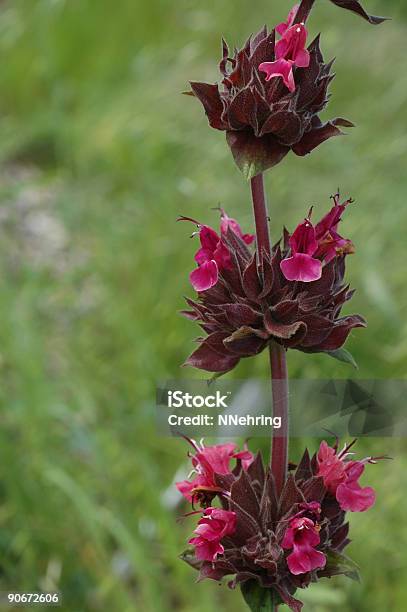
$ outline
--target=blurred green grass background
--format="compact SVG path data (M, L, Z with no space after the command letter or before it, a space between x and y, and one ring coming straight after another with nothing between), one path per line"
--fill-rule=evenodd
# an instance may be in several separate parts
M158 437L154 426L155 380L180 377L179 366L191 349L197 329L177 315L184 295L192 292L187 281L194 249L184 225L174 223L178 213L217 223L212 207L220 203L248 229L252 226L248 189L233 164L222 134L209 129L198 102L180 95L189 79L216 80L221 33L237 46L266 21L271 26L285 16L290 4L282 0L236 1L150 0L19 0L1 2L0 14L0 321L0 590L60 590L64 595L63 611L95 610L165 612L170 611L245 610L238 594L211 582L194 585L195 573L177 558L194 523L176 524L176 517L183 511L171 486L176 473L186 476L185 443ZM357 293L350 308L367 316L369 329L355 331L348 345L360 365L357 373L325 357L290 353L289 372L296 377L404 378L407 364L406 281L406 182L407 10L403 0L364 0L371 13L391 15L392 21L376 28L327 2L319 1L310 25L311 36L323 28L322 44L326 58L337 56L333 98L325 117L346 116L359 126L348 137L327 142L305 160L291 156L267 177L273 236L277 237L283 223L292 228L312 203L326 211L329 196L340 184L343 194L357 199L346 217L344 232L356 242L357 254L349 260L348 275ZM360 441L359 452L391 453L397 460L371 468L367 479L378 489L377 507L365 515L351 516L353 543L348 551L362 567L362 585L336 579L316 585L304 594L305 612L403 611L407 609L407 527L405 519L407 448L404 440ZM267 376L267 358L263 355L241 364L232 375L238 378ZM305 440L292 445L292 457L295 461ZM199 377L199 373L183 371L183 376Z

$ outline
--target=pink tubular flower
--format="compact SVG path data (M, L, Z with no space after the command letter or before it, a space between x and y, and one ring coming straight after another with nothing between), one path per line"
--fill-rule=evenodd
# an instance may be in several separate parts
M204 511L203 516L199 521L197 527L194 532L197 536L189 540L189 544L195 545L195 554L197 559L212 562L216 560L218 555L224 553L224 548L220 542L224 536L233 534L236 528L236 513L213 507L209 507Z
M291 256L281 262L280 267L286 279L292 281L311 282L320 278L322 273L322 266L328 263L337 256L349 254L355 252L351 241L342 237L338 232L338 227L342 214L347 206L353 201L349 199L340 205L339 192L333 197L334 205L331 209L314 227L308 217L303 223L299 224L289 240L289 244L291 248Z
M362 512L367 510L374 505L376 497L374 490L370 487L360 487L358 480L364 472L365 466L362 462L357 462L350 461L346 467L346 480L338 486L336 493L336 498L341 507L345 511Z
M365 469L365 464L370 463L375 463L377 459L370 457L357 461L347 459L350 446L346 446L338 455L336 448L330 448L324 440L320 446L317 456L318 470L318 476L322 477L325 485L330 493L335 496L342 510L356 512L362 512L367 510L375 504L375 491L370 487L361 487L358 481Z
M282 37L275 45L275 56L276 60L272 62L264 62L259 65L259 70L266 73L266 82L275 77L282 77L284 83L291 92L295 91L295 85L293 71L293 67L308 68L310 61L310 52L305 48L307 36L307 31L304 24L295 24L288 27L289 23L294 21L296 13L296 6L289 13L286 24L280 24L277 31L283 32Z
M197 292L207 291L217 283L220 271L233 268L229 250L222 240L222 236L226 236L229 228L249 245L254 239L254 235L248 234L243 234L240 226L236 220L227 216L228 215L221 209L221 236L209 226L203 225L188 217L180 217L180 220L187 220L197 224L201 246L194 258L198 266L190 275L190 280L192 285Z
M293 6L288 15L286 21L281 23L275 28L277 32L280 36L283 36L287 29L293 25L294 23L295 18L297 14L299 6L299 4L297 4Z
M321 511L321 507L320 503L315 501L309 502L303 502L299 504L299 508L300 508L299 512L294 515L291 519L302 517L306 515L311 516L317 519L320 517Z
M312 256L318 251L318 242L316 239L315 229L309 219L305 219L296 229L289 239L289 243L291 250L291 256L281 262L280 267L286 279L292 281L310 282L320 279L322 272L322 262Z
M195 255L195 260L199 266L190 275L190 280L192 285L196 291L204 291L212 287L217 283L219 271L223 269L231 269L231 264L229 252L219 236L213 229L204 225L199 227L199 234L201 247Z
M352 242L348 239L344 238L338 234L338 225L341 220L342 215L348 205L354 201L350 198L341 204L339 192L332 197L334 205L331 209L315 226L316 238L318 242L318 250L315 257L323 259L324 263L328 263L335 257L340 254L349 254L354 252L354 248Z
M303 574L316 569L321 569L325 567L326 561L326 557L322 552L315 550L315 546L320 544L319 528L311 519L304 517L300 518L293 518L290 522L289 526L285 533L281 546L285 549L293 549L293 551L287 558L287 564L291 573L295 575Z
M237 445L233 443L204 447L202 443L200 447L192 440L188 440L196 452L192 459L193 469L196 475L192 480L186 480L175 483L180 492L189 502L193 501L195 495L201 492L205 492L209 493L209 498L213 492L212 498L219 490L214 481L214 474L231 474L230 463L233 458L242 462L243 469L247 469L254 459L252 453L245 448L241 451L236 451Z
M229 228L240 238L248 245L252 244L255 239L255 235L251 234L243 234L241 227L238 222L234 219L229 217L223 209L221 209L221 234L226 235Z

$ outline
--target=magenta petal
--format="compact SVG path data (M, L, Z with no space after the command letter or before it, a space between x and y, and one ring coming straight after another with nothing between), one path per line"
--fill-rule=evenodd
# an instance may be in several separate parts
M221 232L223 235L227 234L229 228L247 244L251 244L255 239L255 235L249 234L243 234L242 230L240 225L235 219L231 218L223 211L221 221Z
M201 245L204 249L208 249L210 251L214 251L218 244L220 239L217 233L213 229L208 226L203 225L200 230L199 234Z
M346 205L339 205L335 204L330 210L329 212L325 214L321 220L316 224L315 228L316 236L318 240L322 239L327 232L336 231L338 224L340 221Z
M206 447L204 448L196 454L197 459L200 465L204 467L206 473L211 473L226 474L230 473L230 463L237 445L233 443L224 444Z
M232 269L233 267L231 258L230 253L228 249L224 243L220 240L216 248L213 253L213 258L216 262L220 269Z
M195 555L197 559L207 561L215 561L218 554L223 554L224 549L220 541L224 536L232 534L236 528L236 514L231 511L226 511L220 508L210 507L205 509L203 516L199 521L194 533L197 537L190 538L189 543L195 546Z
M295 59L295 64L298 68L299 67L305 68L309 66L310 60L310 54L308 50L304 49L303 49L299 51L298 52Z
M284 22L278 25L277 25L275 29L277 33L281 36L285 33L288 28L287 24Z
M326 558L324 554L314 549L320 542L319 532L311 519L304 517L294 518L291 521L282 541L281 545L283 549L293 548L293 552L287 557L287 564L289 569L292 574L297 575L305 573L325 566L326 562Z
M318 248L318 242L316 238L315 228L307 218L305 221L298 225L289 240L289 243L293 254L302 253L309 255L314 255Z
M200 265L212 259L213 259L213 253L211 250L204 248L200 248L197 252L194 257L195 261Z
M230 217L223 211L223 213L221 217L221 233L225 235L226 235L229 228L236 234L240 237L242 237L242 231L239 223L234 219Z
M289 29L288 29L283 37L276 43L275 48L275 58L277 61L281 59L285 59L287 55L288 55L290 51L290 47L289 40L287 39Z
M268 81L275 77L282 77L283 81L287 88L291 91L295 91L295 84L293 76L293 62L284 59L280 59L273 62L264 62L259 65L259 70L266 73L266 81Z
M248 233L242 235L242 238L245 243L245 244L249 245L253 243L255 239L255 235L253 234L248 234Z
M293 547L294 543L294 537L295 533L294 529L290 528L288 528L285 533L281 545L283 549L290 549Z
M290 61L296 66L305 67L309 66L310 56L305 48L307 36L307 31L304 24L295 24L286 30L281 39L275 44L275 56L276 60L284 59Z
M335 247L336 246L330 246L326 248L325 252L324 253L324 249L321 249L322 253L320 252L317 254L322 257L325 265L327 264L334 259L337 255L337 251Z
M357 482L346 483L346 482L338 486L336 493L336 498L342 510L356 512L364 512L374 505L376 497L374 490L370 487L366 487L362 488Z
M243 469L247 470L249 466L253 463L254 459L254 457L252 453L248 450L243 450L233 455L233 458L238 459L240 459L242 463Z
M227 511L221 508L209 507L204 512L204 517L209 517L213 522L217 524L217 528L222 530L220 534L223 538L223 536L232 534L236 528L236 513L232 511Z
M216 527L212 526L210 522L206 524L200 521L202 523L196 528L194 533L206 540L210 542L218 540L220 535L219 530L216 529Z
M299 4L295 4L291 9L288 14L286 21L279 24L275 28L277 32L281 36L283 36L286 31L289 27L293 25L297 12L298 12Z
M346 474L344 462L338 457L334 449L328 446L327 441L322 441L317 456L318 470L317 475L323 478L325 485L331 494L336 494L336 491L339 485L344 482L346 478Z
M204 291L212 287L217 283L218 279L218 267L214 259L209 261L205 262L192 272L189 277L192 285L197 292Z
M192 502L192 491L194 487L194 483L187 481L189 480L185 480L176 483L176 486L179 492L190 502Z
M318 260L313 258L309 255L301 253L297 253L291 257L282 261L280 265L282 272L287 280L292 281L311 282L320 279L322 274L322 263Z
M205 561L215 561L218 554L222 554L224 551L223 547L218 541L210 542L203 540L198 537L190 540L189 543L195 546L195 554L197 559Z
M346 467L347 483L355 482L361 477L365 470L365 465L363 461L350 461L346 463Z
M310 545L305 547L296 547L293 552L287 558L287 562L290 572L295 575L303 574L316 569L322 569L326 563L326 557L322 552L314 550Z

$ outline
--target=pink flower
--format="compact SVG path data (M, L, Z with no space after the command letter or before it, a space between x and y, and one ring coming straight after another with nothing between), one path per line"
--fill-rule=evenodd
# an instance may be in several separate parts
M233 458L241 461L243 469L247 470L249 466L250 466L254 459L253 454L247 449L247 445L245 442L244 446L244 450L238 452L233 454Z
M276 59L279 60L283 59L290 62L294 65L300 67L308 67L310 59L310 54L305 48L306 41L308 32L303 23L299 24L295 24L288 28L286 30L280 40L276 43L275 50Z
M240 226L236 220L227 216L227 214L221 209L221 237L210 227L199 223L188 217L180 217L180 220L187 220L197 224L201 246L194 258L198 266L190 275L190 280L192 285L197 292L207 291L217 283L220 271L233 268L229 250L222 240L222 236L226 236L229 228L248 244L254 241L254 235L248 234L243 234Z
M330 493L336 495L337 488L345 479L345 475L344 462L339 455L337 455L336 450L328 445L326 441L322 441L317 455L318 471L318 476L323 477L324 483Z
M207 491L212 498L221 491L214 481L214 474L231 474L230 463L232 459L241 460L243 469L247 469L254 459L252 454L246 447L241 451L236 451L237 445L233 443L204 447L202 443L200 447L192 440L188 440L196 452L192 459L193 470L196 475L192 480L186 480L176 483L177 488L188 501L192 502L196 493Z
M318 476L322 477L325 485L330 493L335 496L342 510L356 512L362 512L367 510L375 504L375 491L370 487L366 487L362 488L358 482L364 471L366 463L375 463L377 459L370 457L357 461L347 459L350 446L346 446L341 453L338 454L336 449L329 447L327 443L323 441L320 446L317 456L318 468Z
M293 73L293 67L300 67L305 68L309 66L310 60L310 52L305 48L307 36L307 31L304 24L295 24L290 27L286 27L281 39L275 44L275 56L276 60L272 62L264 62L259 65L259 70L266 73L266 82L275 77L282 77L284 83L291 92L295 91L295 85ZM284 24L279 25L280 30L284 28ZM287 23L296 16L290 18L291 11Z
M234 219L229 217L223 209L221 209L221 234L226 235L229 228L248 245L252 244L255 239L255 235L251 234L243 234L241 227L238 222Z
M220 237L213 229L204 225L199 227L199 234L201 247L195 255L195 260L199 266L190 275L190 280L192 285L196 291L204 291L210 288L216 284L218 280L219 271L223 269L230 269L232 266L228 249L223 243Z
M324 263L328 263L335 257L340 254L349 254L354 252L354 248L351 241L339 235L337 229L343 213L348 205L354 201L351 198L340 204L340 197L338 192L332 199L334 200L334 205L331 209L315 226L316 238L318 242L318 250L315 257L323 259Z
M283 36L286 31L289 27L293 25L297 12L298 12L299 4L297 4L293 6L288 15L286 21L281 23L275 28L277 32L280 36Z
M291 248L291 256L281 262L280 267L286 279L292 281L310 282L320 279L322 272L322 262L313 257L319 246L316 237L315 229L309 219L305 219L296 229L289 239L289 244Z
M197 527L194 532L197 536L189 540L189 544L195 545L195 556L200 560L214 562L219 554L223 554L224 548L220 542L225 536L233 534L236 528L236 513L213 507L209 507L204 511L203 516L199 521Z
M306 515L310 516L310 515L314 518L318 519L321 513L321 506L319 502L311 501L313 502L303 502L299 504L299 508L300 508L299 512L295 514L293 518L297 518L302 517Z
M293 549L293 551L287 558L287 564L291 573L295 575L306 573L316 569L321 569L325 567L326 561L326 557L322 552L315 550L314 546L318 546L320 542L319 528L311 519L304 517L291 519L289 526L285 533L281 546L285 549Z
M352 202L351 198L340 205L338 193L333 197L334 205L331 209L314 227L308 217L303 223L299 224L289 240L291 251L291 256L281 262L280 267L286 279L292 281L311 282L320 278L322 273L322 266L328 263L337 256L349 254L355 252L351 241L342 237L338 232L338 225L341 220L341 216L348 204Z
M363 462L351 461L346 465L346 480L338 486L336 493L336 497L339 504L344 511L362 512L367 510L374 505L376 498L374 490L370 487L360 487L358 480L364 472L365 466Z

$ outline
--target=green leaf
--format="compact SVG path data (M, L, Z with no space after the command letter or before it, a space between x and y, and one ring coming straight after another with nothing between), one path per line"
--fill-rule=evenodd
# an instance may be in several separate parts
M352 354L347 350L343 348L342 348L332 351L328 351L326 352L329 356L342 362L350 364L356 369L358 369L358 366Z
M232 152L235 162L248 182L257 175L279 163L283 159L290 149L278 143L272 135L268 134L260 138L254 136L253 132L244 130L245 131L227 131L226 136L227 142Z
M274 612L279 604L282 603L281 599L273 589L266 589L260 586L257 580L249 580L241 585L241 591L245 601L252 612Z
M345 555L334 551L332 551L327 554L327 562L323 572L330 576L335 575L344 575L353 580L360 582L359 566L351 559Z

